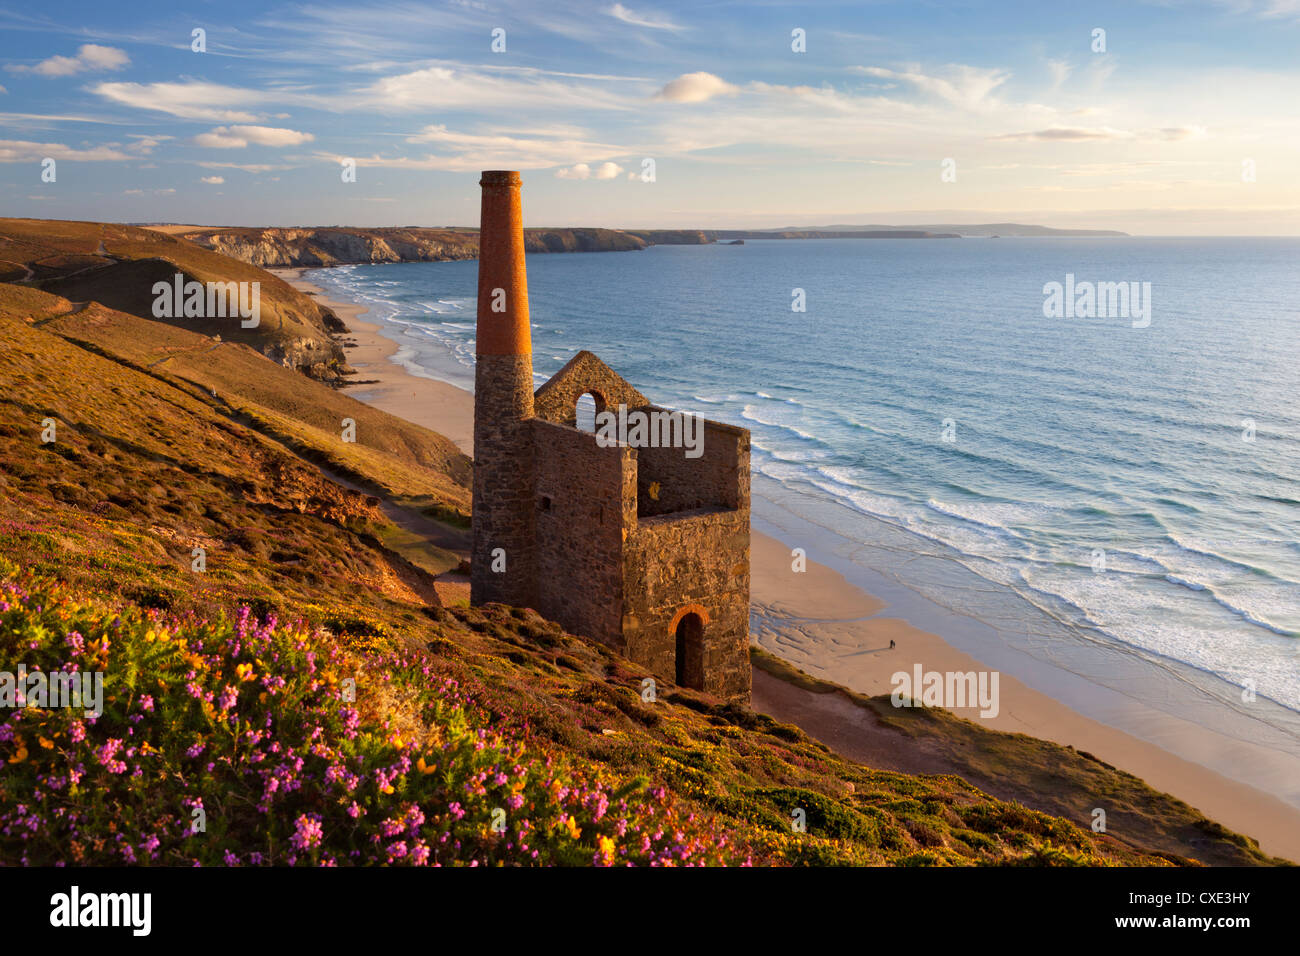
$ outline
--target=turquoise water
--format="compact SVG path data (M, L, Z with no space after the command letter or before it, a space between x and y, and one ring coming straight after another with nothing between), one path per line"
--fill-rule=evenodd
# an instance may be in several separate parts
M756 524L817 557L819 552L894 586L904 617L944 634L942 620L965 619L976 656L996 664L1002 647L1146 700L1201 695L1287 731L1300 703L1300 372L1295 355L1300 321L1300 239L754 240L743 246L666 246L635 253L540 255L528 257L536 371L540 383L583 347L594 351L654 400L752 429ZM476 262L339 267L313 276L332 295L365 303L403 348L398 357L420 373L472 388ZM1151 283L1151 324L1137 329L1129 318L1045 318L1043 284L1066 280ZM793 289L804 289L807 312L791 311ZM1260 701L1243 704L1239 688L1254 685Z

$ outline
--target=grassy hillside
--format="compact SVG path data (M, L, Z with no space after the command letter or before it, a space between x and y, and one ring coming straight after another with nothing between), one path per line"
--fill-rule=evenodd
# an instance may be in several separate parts
M0 282L0 662L52 669L79 666L105 672L105 712L93 722L77 711L34 707L0 712L0 861L35 863L625 863L1163 865L1188 861L1270 863L1256 846L1126 775L1088 770L1087 756L1029 738L991 733L943 713L879 714L925 746L971 750L968 777L906 774L845 760L794 726L666 684L653 702L642 698L643 669L520 608L462 606L443 588L463 554L470 465L445 439L365 406L267 359L249 346ZM1032 790L1062 789L1061 814L1097 785L1147 818L1150 843L1125 842L988 791L1019 778ZM356 421L356 442L342 440L341 419ZM197 808L207 820L202 834L190 829ZM799 810L807 832L791 828Z
M160 320L195 332L245 344L275 361L330 381L345 371L342 352L332 336L346 328L334 314L272 274L254 266L232 260L187 241L151 230L113 224L50 220L0 219L0 282L24 282L76 303L93 301L122 312L153 318L153 283L172 280L178 271L188 280L260 283L260 325L244 330L238 318L181 318Z

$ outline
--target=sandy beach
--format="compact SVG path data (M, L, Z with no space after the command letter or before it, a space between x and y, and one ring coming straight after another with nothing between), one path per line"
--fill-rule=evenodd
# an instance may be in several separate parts
M987 666L940 638L891 615L885 602L854 586L835 570L808 560L805 570L795 570L789 545L756 531L751 538L752 637L760 646L809 673L868 695L889 694L892 674L920 665L924 671L956 672L989 671ZM1264 851L1300 861L1300 808L1141 739L1094 720L1002 672L997 716L982 717L977 706L953 711L995 730L1028 734L1086 751L1181 799L1222 824L1257 839ZM310 280L310 269L272 270L334 310L352 331L346 338L347 361L358 371L357 383L346 389L354 398L448 436L471 455L473 395L452 385L414 374L391 359L399 347L367 321L361 306L329 300ZM918 767L898 741L869 739L846 720L842 697L810 693L755 670L753 707L796 724L849 757L874 766L911 772L935 772L933 767ZM1156 710L1136 715L1152 740L1178 739L1181 752L1203 753L1208 757L1241 744Z
M454 441L461 450L472 456L473 424L473 396L464 390L444 382L412 374L407 369L389 360L398 352L398 344L379 334L379 327L363 318L366 309L358 304L330 300L320 287L310 282L307 269L270 269L272 273L315 297L334 311L352 332L345 345L349 363L357 370L356 383L346 390L352 397L444 435Z

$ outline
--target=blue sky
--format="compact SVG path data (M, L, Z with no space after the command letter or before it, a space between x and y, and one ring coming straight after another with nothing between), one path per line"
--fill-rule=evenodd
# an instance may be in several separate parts
M1225 0L1106 3L747 3L405 2L282 4L257 2L105 3L101 1L0 10L0 198L6 216L256 225L472 225L477 215L477 170L522 169L528 225L718 227L1013 220L1153 234L1300 234L1300 0ZM41 181L45 158L55 160L55 181ZM342 181L344 159L356 162L355 182ZM791 49L795 29L805 31L806 52ZM197 28L205 30L206 52L191 49ZM504 51L493 51L493 30L504 30ZM1105 52L1093 51L1097 28L1105 30ZM653 182L641 173L654 160Z

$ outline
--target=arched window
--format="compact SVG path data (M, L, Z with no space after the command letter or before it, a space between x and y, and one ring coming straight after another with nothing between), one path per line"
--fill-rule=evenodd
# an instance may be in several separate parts
M603 396L595 390L588 390L578 397L575 408L575 424L578 429L589 432L594 432L596 428L595 416L606 409L606 404Z
M699 613L689 612L682 615L676 625L675 635L676 651L676 684L702 691L704 682L704 621Z

